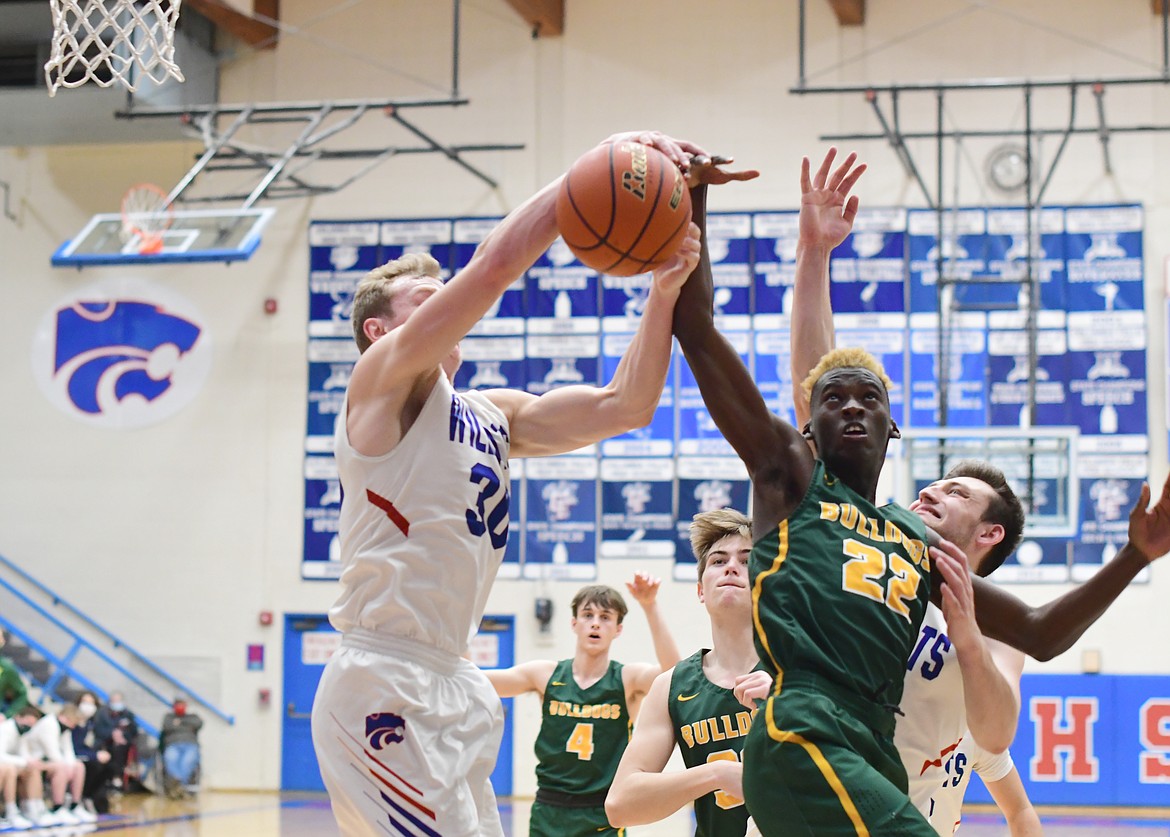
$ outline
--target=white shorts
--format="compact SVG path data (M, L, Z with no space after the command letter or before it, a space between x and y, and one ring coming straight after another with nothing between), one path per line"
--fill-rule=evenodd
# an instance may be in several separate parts
M326 667L317 690L312 713L313 744L341 835L419 835L423 837L502 837L503 832L490 779L504 731L502 705L486 676L467 660L409 640L358 630L348 632Z

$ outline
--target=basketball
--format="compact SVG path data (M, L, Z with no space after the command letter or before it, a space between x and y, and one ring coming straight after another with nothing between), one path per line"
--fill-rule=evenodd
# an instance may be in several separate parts
M556 202L556 218L559 231L566 244L581 262L598 272L616 276L628 276L653 270L673 257L685 236L691 217L691 200L682 172L666 155L652 147L628 141L599 145L573 163L564 179Z

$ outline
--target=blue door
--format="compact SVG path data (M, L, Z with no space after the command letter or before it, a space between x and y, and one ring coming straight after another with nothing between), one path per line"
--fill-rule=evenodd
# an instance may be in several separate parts
M340 634L335 631L324 614L286 614L284 639L282 753L281 790L325 790L313 748L310 722L313 699L326 662L340 643Z
M481 622L479 632L473 640L470 658L482 669L504 668L514 665L514 616L484 616ZM491 777L493 788L497 796L511 796L513 786L513 698L502 700L504 710L505 722L503 737L496 765Z
M313 699L325 665L332 653L340 645L340 635L332 628L325 614L285 614L284 663L281 790L324 790L312 743L310 722ZM483 668L502 668L514 665L514 616L484 616L472 647L472 659ZM504 700L505 731L492 781L497 796L510 796L513 788L513 736L512 699Z

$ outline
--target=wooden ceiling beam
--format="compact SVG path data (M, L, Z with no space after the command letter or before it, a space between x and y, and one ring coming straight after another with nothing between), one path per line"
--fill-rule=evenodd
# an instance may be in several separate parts
M209 20L217 27L238 38L253 47L260 49L272 49L277 45L279 38L279 29L272 21L279 22L279 0L253 0L254 15L244 14L223 0L186 0L185 4Z
M841 26L859 26L865 23L865 0L828 0Z
M564 30L564 0L506 0L509 4L528 24L532 29L534 37L544 36L549 37L562 35Z

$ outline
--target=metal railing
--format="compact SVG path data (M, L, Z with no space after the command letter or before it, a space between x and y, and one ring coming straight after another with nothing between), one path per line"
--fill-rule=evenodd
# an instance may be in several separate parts
M105 699L106 691L77 669L75 662L81 650L87 651L105 665L125 678L144 693L169 707L171 698L80 634L1 575L0 586L26 607L70 639L70 645L64 653L56 652L0 614L0 624L49 663L53 670L41 687L49 696L55 696L57 687L68 676ZM120 649L156 677L187 697L190 702L197 703L228 724L234 724L235 718L192 689L82 611L5 557L0 554L0 566L16 576L47 598L52 606L61 608L87 628L111 642L114 649ZM140 725L153 735L157 735L157 729L139 720Z

